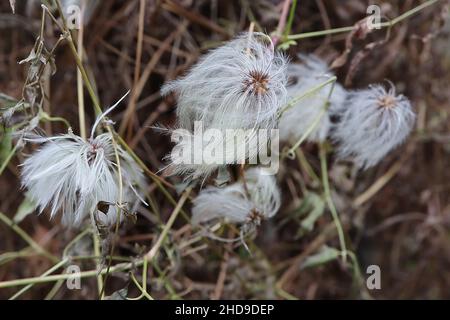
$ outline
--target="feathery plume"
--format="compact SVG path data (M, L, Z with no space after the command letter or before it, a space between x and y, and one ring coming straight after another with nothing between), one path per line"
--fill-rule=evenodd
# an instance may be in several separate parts
M165 85L162 89L162 93L166 94L173 91L177 94L178 98L177 112L179 127L192 130L195 121L202 121L205 126L218 129L247 128L275 128L277 120L276 116L279 109L286 101L286 68L287 60L283 55L274 52L274 48L269 36L261 33L244 34L207 54L194 66L186 76Z
M22 181L23 186L27 188L32 199L36 203L41 214L45 207L51 208L51 217L61 210L63 214L62 223L69 226L78 226L89 213L94 211L100 201L112 204L106 214L99 214L100 221L104 224L110 225L116 222L118 206L127 203L129 210L135 210L138 204L138 199L142 199L140 193L145 184L143 174L138 166L128 153L118 146L117 150L119 155L123 185L123 204L117 204L119 197L119 185L117 168L111 134L107 133L101 134L87 142L80 137L70 133L55 137L27 139L32 142L44 143L43 147L23 162Z
M234 145L232 149L226 148L218 156L226 159L220 163L176 163L173 158L173 153L168 157L171 161L172 173L185 175L185 180L192 180L201 177L205 178L214 172L218 168L227 164L242 163L242 157L233 151L244 146L250 147L247 154L246 160L256 159L260 151L259 147L266 145L269 139L261 142L254 148L255 137L259 128L269 130L276 127L278 121L277 117L279 109L286 103L286 66L287 62L284 56L274 51L273 44L268 36L262 33L246 33L205 55L190 71L185 77L166 84L162 90L164 94L174 91L178 98L177 113L179 129L187 129L189 138L177 143L175 148L186 147L184 143L197 137L205 142L203 146L193 145L193 152L203 156L209 142L209 137L201 137L195 133L195 123L200 122L205 130L211 129L220 131L224 136L226 130L234 129L253 131L246 138L239 141L240 145ZM217 145L221 144L225 145L232 140L226 137L213 142Z
M276 184L275 177L264 172L265 169L256 167L246 170L244 175L245 181L239 181L223 188L211 187L202 190L194 200L193 215L192 220L193 224L209 221L209 220L222 217L227 219L232 222L244 224L248 226L256 226L260 224L261 220L273 217L279 209L281 200L280 192Z
M167 166L171 174L184 176L184 181L192 181L198 179L204 180L221 167L233 164L242 164L246 162L256 164L258 160L258 156L264 156L268 154L268 150L269 142L272 137L265 131L258 131L253 129L243 130L230 130L208 129L204 131L200 124L196 122L194 133L184 129L179 129L172 131L172 141L176 143L170 154L164 158L170 162Z
M404 141L411 131L415 121L415 114L408 99L402 95L397 95L393 85L387 91L383 85L372 85L368 89L349 93L346 103L346 109L341 111L340 120L336 125L332 132L333 139L338 145L337 153L339 158L343 159L348 158L352 158L354 162L358 167L366 169L377 164L385 155Z
M23 163L22 178L22 185L28 189L30 196L39 209L40 213L49 206L52 218L61 210L63 212L62 223L69 226L78 226L89 213L96 213L97 205L101 202L109 204L109 208L98 214L99 221L103 224L110 225L116 222L119 208L126 206L126 210L132 211L136 210L140 200L145 203L141 196L146 184L142 171L132 157L119 146L114 147L112 134L106 133L94 136L95 130L100 122L124 97L120 101L110 108L99 117L92 128L91 136L87 141L69 131L67 134L51 137L27 137L26 141L43 144L44 145ZM122 183L122 203L118 203L120 198L119 165L116 160L116 150L119 158Z
M300 100L282 114L279 125L280 133L280 140L290 142L298 140L316 123L314 130L309 134L306 140L313 142L325 141L331 127L330 117L330 113L342 107L346 97L346 91L340 84L335 83L330 97L329 95L333 84L331 83L326 85ZM288 67L287 71L290 82L287 89L289 98L292 99L300 96L321 85L334 75L330 73L326 63L314 55L300 55L299 57L303 60L303 64L291 63ZM328 110L324 110L328 97L329 99Z

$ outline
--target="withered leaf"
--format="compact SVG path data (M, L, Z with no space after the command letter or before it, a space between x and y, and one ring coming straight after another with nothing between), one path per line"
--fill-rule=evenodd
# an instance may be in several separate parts
M104 214L106 215L108 213L110 205L112 205L113 204L105 201L99 201L97 205L97 210L98 210Z

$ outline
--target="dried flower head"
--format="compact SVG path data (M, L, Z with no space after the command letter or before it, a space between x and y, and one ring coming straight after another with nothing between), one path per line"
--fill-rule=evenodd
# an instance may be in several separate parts
M251 136L239 141L240 145L234 145L232 150L228 149L219 152L218 157L225 160L214 164L206 162L176 163L171 155L167 157L171 160L172 173L185 175L186 181L208 176L221 166L228 164L242 163L242 157L234 152L234 148L250 147L246 159L256 159L260 151L259 147L268 141L268 139L256 146L250 142L255 139L256 130L261 129L271 130L277 126L277 115L280 108L285 104L286 96L286 59L282 55L275 53L273 45L269 37L262 33L244 34L207 54L195 65L185 77L167 84L163 87L162 92L166 94L172 91L176 93L178 98L177 112L179 129L186 129L188 139L177 141L175 148L186 147L186 142L198 137L204 142L202 146L192 144L194 153L204 155L204 150L210 148L209 137L203 137L195 133L195 123L199 122L205 130L217 130L223 133L230 129L254 131ZM233 139L224 138L212 142L216 145L221 144L225 145Z
M282 114L279 125L280 133L280 139L283 141L297 141L313 127L313 129L307 138L308 141L317 142L325 140L331 127L330 114L335 110L341 108L344 103L346 96L346 91L340 84L335 83L330 97L330 91L333 85L330 83L317 90L315 90L309 95L301 99L297 102L292 107ZM307 56L301 55L304 64L297 64L291 63L288 67L288 74L290 82L287 89L289 98L292 99L309 92L324 83L333 76L329 71L326 63L315 56L311 55Z
M276 184L274 176L268 175L265 169L256 167L246 170L244 175L245 179L223 188L211 187L202 190L198 196L194 199L193 215L192 220L193 224L197 224L201 222L205 222L215 218L223 217L232 222L255 226L259 225L262 220L273 217L279 209L281 200L280 192Z
M127 206L128 210L135 210L141 197L145 182L142 172L130 155L117 145L123 186L122 203L118 203L120 196L120 190L117 164L111 135L107 132L87 141L70 132L68 134L47 138L39 138L29 139L31 142L44 143L43 147L36 152L23 163L22 180L23 186L27 188L31 197L41 212L47 207L51 207L51 217L55 216L58 211L62 211L63 215L62 221L65 225L78 226L86 216L95 211L98 203L102 202L110 204L109 209L104 213L99 213L98 218L104 224L112 224L116 221L119 206Z
M243 128L242 129L258 127L270 129L276 127L276 117L278 109L285 103L286 95L286 59L283 55L274 52L274 47L269 37L262 33L243 34L243 35L208 53L192 68L186 76L165 85L162 90L163 94L174 92L178 95L177 114L180 128L192 130L195 121L202 121L206 127L221 129Z
M52 137L31 136L25 139L31 142L44 144L42 148L37 151L22 164L22 185L28 189L28 193L39 209L41 214L46 207L51 207L51 217L55 216L59 210L63 212L62 223L69 226L78 226L88 214L92 214L93 220L107 226L116 222L120 212L135 211L140 201L145 202L142 198L146 185L142 171L132 157L118 145L113 145L114 141L111 133L106 133L95 136L95 132L101 121L110 122L103 119L109 113L128 95L129 90L119 101L98 117L92 128L90 137L86 140L74 134L69 130L68 134Z
M397 95L393 84L388 91L381 85L374 85L365 90L350 92L346 104L346 109L341 112L340 119L332 133L334 141L338 144L338 157L342 159L348 158L352 158L356 165L361 168L367 168L375 165L389 152L404 141L411 131L415 120L415 114L408 99L402 95Z

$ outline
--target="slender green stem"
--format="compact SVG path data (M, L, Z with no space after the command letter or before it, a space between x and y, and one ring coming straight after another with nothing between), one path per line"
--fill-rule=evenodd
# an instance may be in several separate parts
M81 232L66 245L63 251L63 255L64 259L69 259L68 256L68 251L81 239L85 236L90 233L91 229L87 228ZM44 299L45 300L51 300L57 293L60 288L64 282L64 280L58 280L47 294ZM70 257L70 260L74 260L79 257Z
M36 254L30 247L27 247L19 251L7 252L0 254L0 266L18 258L23 258L33 256L37 255Z
M43 277L35 277L19 279L7 281L0 282L0 288L19 286L31 284L44 283L57 281L62 280L66 280L70 278L73 278L74 274L60 274L58 275L51 275ZM112 267L109 272L121 272L129 270L142 265L143 263L143 259L132 263L119 264ZM105 275L107 272L107 268L103 268L101 271L95 270L83 271L78 274L80 278L94 277L98 275L96 274Z
M332 34L351 32L354 28L354 26L350 26L348 27L344 27L331 29L316 31L297 34L287 36L287 40L298 40L308 38L324 36Z
M9 163L16 152L19 146L15 145L7 156L3 162L0 167L0 176L6 168Z
M80 136L84 139L88 138L87 137L86 131L85 112L84 93L83 80L81 72L78 67L77 74L77 86L78 106L79 122L80 132ZM83 61L83 40L84 30L83 21L81 21L81 24L77 39L78 54L81 64ZM83 16L84 6L84 1L81 16Z
M430 0L428 1L423 3L414 8L409 10L397 17L390 21L383 23L381 23L381 27L391 27L400 22L419 12L425 8L441 0Z
M286 25L284 32L284 37L286 37L290 34L292 27L293 22L295 17L295 13L297 5L297 0L293 0L291 6L287 24Z
M148 253L146 254L145 259L149 260L153 260L166 237L169 231L176 219L183 206L189 195L192 189L188 187L183 194L180 199L178 203L174 209L171 215L159 237L156 243Z
M360 269L358 260L356 256L353 252L349 251L348 250L348 254L352 262L353 267L354 277L355 278L357 282L359 287L363 287L364 282L362 274Z
M166 274L162 271L157 262L157 260L153 260L152 263L153 268L155 269L161 279L160 281L163 282L164 286L168 292L169 294L170 299L175 300L180 299L180 297L172 286L169 281L166 281Z
M131 278L132 280L141 292L141 293L138 297L134 298L127 298L127 300L140 300L144 297L145 297L150 300L154 300L151 296L147 291L147 278L148 260L144 259L142 275L142 287L139 283L135 277L133 273L131 273Z
M120 135L116 134L116 137L118 141L137 163L142 170L149 176L161 191L164 194L171 204L176 205L177 203L176 201L164 186L167 186L174 189L175 187L162 179L157 175L150 170L128 145L123 139ZM183 210L181 210L181 214L182 214L184 218L188 220L188 214Z
M84 256L73 256L72 255L71 260L75 261L82 260L96 260L103 259L104 257L100 255L99 256L91 255L88 255ZM120 256L112 256L111 259L115 261L126 262L130 262L134 259Z
M121 164L119 155L116 141L115 140L114 135L112 135L112 143L114 150L117 168L117 173L119 184L119 199L117 209L117 214L114 234L117 236L118 235L119 227L121 219L122 210L121 208L123 200L123 182L121 168ZM112 257L114 253L115 247L115 240L113 240L109 257L108 266L108 270L110 269L112 262ZM105 292L106 283L108 276L108 271L105 276L101 292L100 293L100 298L103 299Z
M48 8L46 5L41 5L41 6L43 10L44 11L49 15L53 22L57 25L60 30L63 30L63 28L56 18ZM64 16L62 16L62 17L64 21Z
M324 36L334 34L350 32L354 30L355 26L347 26L349 27L344 27L325 30L304 33L291 35L287 36L287 40L298 40L308 38ZM406 12L392 20L385 22L379 24L381 28L391 27L417 13L427 7L430 6L439 1L440 0L430 0Z
M140 300L144 297L145 297L149 300L154 300L148 293L139 283L135 276L131 273L130 275L131 279L136 286L141 292L141 293L138 297L134 298L127 298L127 300Z
M320 157L322 176L322 180L324 191L325 196L327 203L332 215L338 234L341 250L343 261L346 262L346 257L348 253L346 247L344 232L338 214L331 196L331 194L328 177L327 163L326 154L326 150L325 146L322 142L320 145Z
M41 40L43 39L45 27L45 19L46 15L45 14L46 10L43 8L42 7L41 23L39 36Z
M99 237L95 229L94 229L92 233L92 234L94 253L95 256L99 256L101 254L100 251L100 242ZM97 286L99 297L101 298L104 289L103 288L103 280L102 276L99 272L96 277ZM101 261L97 260L95 262L97 270L100 270L101 266Z
M142 287L145 292L147 289L147 285L148 267L148 260L146 259L144 259L144 261L142 275L143 280L142 281Z
M273 44L276 45L280 39L281 38L283 37L285 33L284 33L286 25L286 21L288 17L290 7L291 9L292 7L291 6L292 0L284 0L283 6L282 7L280 16L277 27L272 38Z
M45 272L40 276L43 277L44 277L49 275L65 265L68 261L68 259L63 259ZM35 284L29 284L23 288L11 297L9 300L14 300L16 299L21 295L30 289Z
M301 145L317 126L327 110L327 108L323 108L320 112L309 126L307 129L294 145L281 155L282 160L286 157L293 159L295 158L295 150Z
M314 93L327 85L331 83L330 90L322 108L319 113L314 119L307 129L296 143L290 148L282 154L282 159L287 156L292 159L295 158L295 151L306 139L319 124L322 118L327 111L329 106L329 101L334 90L337 78L334 76L325 82L316 86L299 97L294 99L281 111L281 115L290 108L292 108L299 100L304 98Z
M303 99L308 97L314 94L319 90L331 83L333 83L333 87L334 89L334 84L337 80L337 76L332 76L334 77L331 77L326 81L315 86L307 91L303 93L299 96L294 98L285 106L280 110L278 114L278 118L280 118L283 114L283 113L287 111L293 107L300 101Z
M101 114L102 113L102 109L99 102L85 69L79 57L71 35L69 31L68 36L68 37L67 37L69 45L77 65L87 89L93 103L94 109L97 116Z
M41 119L45 121L56 122L63 122L66 126L67 128L71 127L70 123L64 118L60 117L53 117L48 115L47 113L43 112L41 114Z

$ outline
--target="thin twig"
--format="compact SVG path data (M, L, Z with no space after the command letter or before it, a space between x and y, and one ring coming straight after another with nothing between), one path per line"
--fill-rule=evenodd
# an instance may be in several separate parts
M84 93L83 86L83 82L81 73L79 69L77 69L77 85L78 107L79 124L80 130L80 135L82 139L86 139L86 133L85 110ZM84 28L84 24L83 20L85 8L85 3L86 2L82 1L82 5L80 17L80 28L78 31L77 43L78 53L81 63L83 62L83 48Z
M66 259L61 260L60 262L56 264L41 275L41 277L44 277L49 275L65 265L68 261L67 257ZM11 297L9 300L14 300L16 299L21 295L30 289L35 284L29 284L23 288Z
M291 4L291 0L284 0L284 1L281 13L276 31L274 36L272 37L273 45L276 46L282 35L285 28L286 22L288 16L290 4Z
M191 188L188 188L183 194L180 199L178 203L172 213L164 228L159 237L156 243L151 249L145 256L144 258L148 260L149 261L153 260L162 244L169 231L176 219L181 209L188 197L191 191Z
M131 136L131 132L133 124L135 118L135 114L136 102L140 93L136 91L139 80L140 74L142 53L143 41L144 29L145 7L146 7L145 0L140 0L139 11L138 30L136 50L135 65L133 83L133 87L130 98L126 113L124 119L128 120L128 136Z
M340 219L331 196L331 193L328 178L328 174L326 154L326 147L322 142L320 145L320 158L322 174L323 186L326 200L334 221L338 234L341 250L343 261L345 264L348 252L347 252L344 233Z
M349 27L344 27L325 30L309 32L291 35L287 36L287 40L298 40L308 38L324 36L334 34L350 32L354 30L355 26L347 26ZM408 11L394 19L386 22L380 23L380 28L392 27L398 23L406 19L427 7L430 6L439 1L440 0L430 0Z

